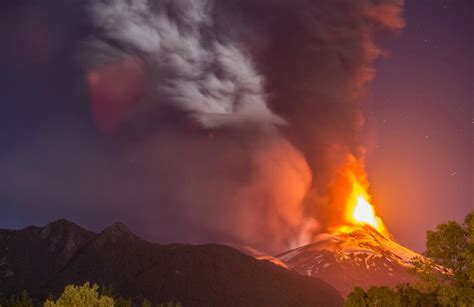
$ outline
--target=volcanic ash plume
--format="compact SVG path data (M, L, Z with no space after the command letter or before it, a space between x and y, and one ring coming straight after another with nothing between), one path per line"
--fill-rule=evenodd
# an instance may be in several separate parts
M373 35L381 30L395 31L402 28L401 3L395 0L323 0L319 1L297 0L156 0L100 0L90 2L90 14L95 30L82 51L95 121L98 128L112 136L138 131L146 135L140 146L128 144L124 154L143 166L143 171L121 180L139 182L142 189L140 195L132 199L146 214L142 222L149 233L159 232L158 239L198 241L233 241L273 252L310 240L313 232L343 220L352 175L364 182L362 133L363 120L359 105L365 84L374 77L373 62L381 53L373 43ZM164 220L174 220L174 225L165 224Z
M215 7L212 1L199 0L155 1L140 0L136 1L118 0L114 1L97 1L92 3L91 10L94 22L100 34L95 41L91 41L90 60L94 71L105 71L109 65L116 66L125 61L135 61L137 68L146 74L145 91L142 103L147 112L159 112L162 106L171 107L190 114L204 127L238 124L243 121L250 120L263 124L272 124L283 123L283 120L270 111L266 101L266 92L264 88L264 78L256 69L255 64L249 52L241 42L229 39L225 31L218 31L219 26L214 19Z

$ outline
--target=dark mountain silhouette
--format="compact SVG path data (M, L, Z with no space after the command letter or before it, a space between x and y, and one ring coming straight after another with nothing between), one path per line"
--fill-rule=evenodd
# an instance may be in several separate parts
M0 288L4 295L18 293L25 289L36 299L44 299L50 293L57 296L67 284L81 284L87 281L112 288L123 297L129 297L139 300L147 298L155 302L164 302L174 299L178 300L185 306L340 306L343 302L342 297L333 287L320 280L303 276L276 265L268 261L255 259L227 246L212 244L198 246L177 244L165 245L150 243L132 234L125 225L117 223L107 228L99 234L88 231L68 221L61 220L42 227L30 227L20 230L0 230Z

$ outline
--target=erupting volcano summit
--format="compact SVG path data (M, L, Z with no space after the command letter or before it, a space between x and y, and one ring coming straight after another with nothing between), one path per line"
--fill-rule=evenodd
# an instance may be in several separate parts
M382 285L393 286L403 283L416 281L416 277L407 270L411 265L411 260L415 257L420 255L404 247L392 240L390 235L381 218L376 215L374 207L370 202L370 197L367 191L351 173L347 177L351 183L351 190L347 199L344 224L327 233L318 235L312 243L276 256L291 269L305 275L320 278L337 288L343 296L347 296L357 285L366 288L375 285Z
M361 225L355 226L344 226L332 233L319 235L313 243L284 253L278 256L290 269L305 275L320 278L337 288L343 296L348 295L357 285L365 288L375 285L381 285L394 286L401 283L415 281L415 276L409 273L407 269L410 265L410 260L418 254L400 245L382 234L369 225Z

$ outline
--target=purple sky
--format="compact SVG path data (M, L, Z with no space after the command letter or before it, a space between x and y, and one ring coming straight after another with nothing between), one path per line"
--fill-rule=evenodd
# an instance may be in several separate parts
M472 130L473 118L473 37L473 2L458 0L445 1L433 0L407 0L405 8L406 28L398 38L382 45L391 52L390 58L379 60L377 67L377 76L374 81L370 104L366 110L370 124L369 140L368 169L377 209L393 234L402 243L418 251L423 250L425 231L449 219L462 221L467 212L474 209L473 196L472 168L473 146Z

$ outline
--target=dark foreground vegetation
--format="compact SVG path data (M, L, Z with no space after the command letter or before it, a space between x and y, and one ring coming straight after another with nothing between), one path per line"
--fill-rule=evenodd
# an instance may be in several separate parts
M133 301L131 298L125 299L112 293L111 289L99 289L99 286L95 284L91 286L88 282L81 286L70 285L65 288L63 293L56 299L52 297L41 303L35 304L45 307L70 307L74 306L95 307L177 307L181 307L180 302L171 301L167 303L157 304L152 304L149 300L144 299L140 302ZM23 291L21 295L15 295L8 299L0 298L0 307L34 307L33 301L26 291Z
M474 306L474 210L466 216L463 224L451 221L437 226L436 230L427 232L425 258L418 258L413 260L413 273L418 275L422 281L413 285L405 284L400 285L395 288L384 287L371 287L366 291L361 288L356 288L348 297L345 303L346 307L400 306Z

